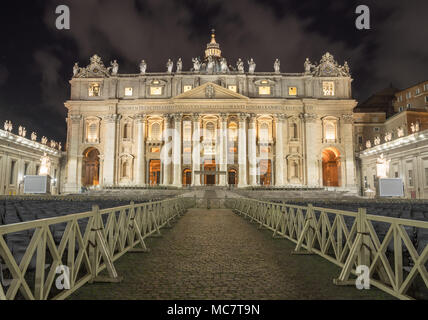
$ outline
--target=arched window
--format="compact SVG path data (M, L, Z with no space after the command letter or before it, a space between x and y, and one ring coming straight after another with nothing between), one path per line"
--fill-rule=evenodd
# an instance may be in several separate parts
M206 125L205 134L205 139L203 140L214 140L215 138L215 124L212 122L208 122Z
M91 123L88 128L88 142L96 142L98 137L97 136L98 131L98 127L96 123Z
M337 136L336 131L337 133L336 127L337 129L336 122L337 124L336 120L325 120L324 123L324 139L327 140L336 140Z
M237 139L238 135L238 127L236 122L231 122L229 125L229 130L228 134L230 142L231 141L235 141Z
M290 139L298 139L298 127L297 123L293 122L290 125Z
M125 161L122 165L122 177L124 178L128 178L129 176L129 166L128 161Z
M260 127L260 141L265 143L269 141L269 125L266 123L262 123Z
M185 121L183 124L183 141L191 141L192 139L192 123L189 121Z
M131 135L131 124L127 123L124 124L123 135L123 139L130 139Z
M153 123L151 127L151 139L156 140L161 140L160 133L160 124L156 122L157 123Z

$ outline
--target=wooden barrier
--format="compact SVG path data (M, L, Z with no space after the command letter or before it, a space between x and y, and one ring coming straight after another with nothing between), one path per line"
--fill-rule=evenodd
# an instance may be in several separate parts
M356 267L362 265L369 267L370 277L370 283L376 287L400 299L413 299L406 293L418 274L419 274L428 289L428 273L426 269L426 265L428 258L428 244L418 251L409 236L408 232L418 229L428 229L428 222L422 221L379 216L367 214L366 209L358 209L359 213L311 206L300 206L268 202L245 198L238 198L228 202L232 209L238 214L248 218L262 227L272 230L274 237L282 237L297 243L293 254L317 254L342 268L340 275L333 282L337 285L355 285L355 280L351 280L351 274L356 275ZM403 255L404 251L410 257L414 264L406 271L403 265ZM382 239L373 226L378 223L385 224L386 228ZM389 244L392 249L388 253L393 255L388 259L387 251Z
M165 226L169 226L171 221L185 213L186 207L183 199L175 198L161 201L127 205L119 207L100 210L98 206L94 206L92 211L55 218L45 219L10 225L0 226L0 256L4 262L11 276L11 282L7 289L0 283L0 300L14 300L19 292L22 298L30 300L64 299L88 282L104 281L117 282L121 280L114 266L114 262L128 251L147 252L145 239L154 234L160 235L160 229ZM30 232L32 236L19 265L7 244L5 237L17 232ZM67 278L68 290L59 290L54 284L55 280L58 275L58 267L66 267L68 271ZM54 240L54 230L57 225L66 225L58 246ZM105 279L98 275L106 268L109 276ZM28 269L34 259L36 264L32 271ZM35 281L31 285L30 280Z

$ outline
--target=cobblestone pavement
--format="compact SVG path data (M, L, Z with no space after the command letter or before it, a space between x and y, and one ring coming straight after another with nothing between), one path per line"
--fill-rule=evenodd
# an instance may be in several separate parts
M293 243L284 239L273 239L270 231L264 229L259 230L257 226L227 210L190 209L171 229L162 229L163 237L147 239L151 253L127 253L115 263L119 275L124 277L123 282L118 284L87 284L72 295L69 299L183 299L187 300L196 299L310 299L392 299L392 297L374 288L369 290L359 291L355 287L337 286L333 285L333 279L339 275L340 269L331 263L316 255L295 256L290 254L294 247Z

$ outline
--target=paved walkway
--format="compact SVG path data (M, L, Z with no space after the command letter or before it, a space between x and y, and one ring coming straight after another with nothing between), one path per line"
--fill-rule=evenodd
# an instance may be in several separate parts
M369 290L360 291L353 287L335 286L331 281L341 273L338 267L316 255L304 256L290 255L295 245L284 239L273 239L270 231L257 229L257 226L227 210L215 210L191 209L176 223L172 229L162 230L163 237L149 239L147 243L151 250L148 254L128 253L115 263L119 275L124 276L124 282L117 284L87 284L73 295L71 299L223 299L388 299L392 297L374 288Z

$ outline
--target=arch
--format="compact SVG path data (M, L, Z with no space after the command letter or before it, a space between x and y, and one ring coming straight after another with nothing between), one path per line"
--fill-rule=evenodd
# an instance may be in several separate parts
M188 168L187 168L183 170L183 186L190 186L192 183L192 170Z
M271 160L266 160L266 159L260 161L260 185L266 186L270 186L272 183L272 169Z
M95 186L99 185L99 177L100 165L99 160L100 152L95 148L90 148L86 149L83 153L82 176L82 185L86 187L91 186Z
M228 128L228 137L229 141L236 141L238 137L238 124L234 121L233 121L229 123Z
M215 160L205 160L204 163L204 181L205 185L215 185L216 183L216 174L215 176L216 168L216 164ZM212 171L212 174L208 173Z
M237 179L238 175L237 174L237 170L235 169L229 169L228 174L228 183L229 185L233 185L233 186L237 185Z
M151 159L149 163L149 183L151 186L155 186L160 184L161 163L161 161L157 159Z
M329 147L322 151L322 160L323 182L323 186L329 186L340 187L340 175L341 171L340 154L339 150L333 147Z

